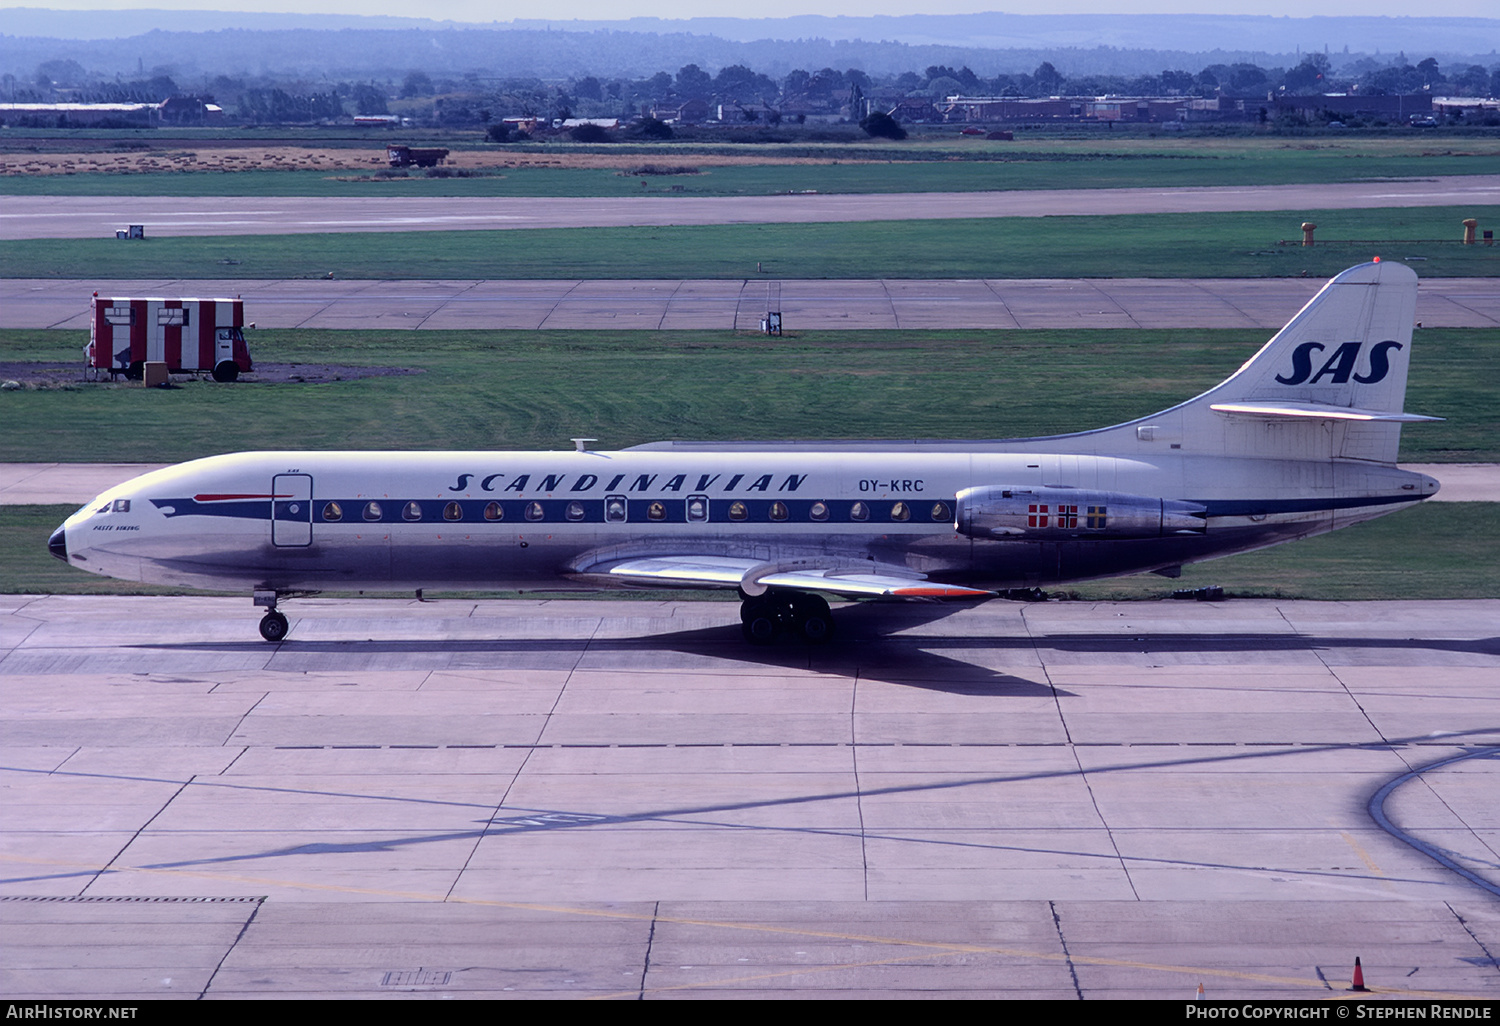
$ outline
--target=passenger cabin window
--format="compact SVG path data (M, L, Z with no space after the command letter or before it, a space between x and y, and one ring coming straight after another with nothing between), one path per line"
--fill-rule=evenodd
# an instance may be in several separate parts
M530 521L540 521L544 519L544 510L540 502L533 501L527 505L525 512L526 519Z
M891 512L891 517L892 521L906 521L910 519L910 510L906 503L898 501L893 506Z
M769 514L772 521L785 521L788 517L788 508L783 502L777 501L772 503Z
M745 504L741 501L735 501L730 506L728 512L729 519L733 521L742 521L746 519L748 514Z
M820 522L829 520L829 509L826 503L822 501L815 501L810 509L810 518L814 521Z
M323 520L327 522L337 522L342 520L343 514L340 505L336 502L329 502L324 507L322 513Z
M945 503L937 502L932 507L930 514L931 519L935 522L947 521L952 518L949 509Z
M708 518L708 501L706 496L697 495L688 497L686 509L687 519L690 522L706 522Z
M868 506L863 501L855 501L850 508L850 519L854 521L866 521L869 516Z
M504 510L502 505L498 502L491 502L485 507L484 514L485 520L496 521L500 521L504 519Z
M414 501L408 503L404 508L402 514L403 519L409 521L420 521L422 518L422 510L419 503Z
M458 521L463 519L462 509L459 503L455 502L450 502L444 506L443 516L446 521Z
M577 501L570 501L566 508L566 518L570 521L582 521L585 516L585 510L583 504Z
M363 513L363 519L367 521L379 521L382 517L382 508L378 502L370 501L364 506Z
M627 504L624 496L607 496L605 502L605 518L608 523L622 523L627 521Z
M652 501L648 507L648 519L655 521L661 521L666 519L666 510L664 504L659 501Z

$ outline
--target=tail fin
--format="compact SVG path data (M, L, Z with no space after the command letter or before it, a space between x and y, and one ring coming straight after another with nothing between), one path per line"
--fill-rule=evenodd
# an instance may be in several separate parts
M1417 276L1405 265L1377 261L1350 268L1329 281L1292 320L1233 375L1214 388L1165 414L1181 413L1181 433L1226 456L1255 455L1299 459L1351 458L1395 463L1401 423L1437 419L1403 413L1415 312Z
M1209 393L1215 403L1243 400L1288 401L1385 413L1401 413L1405 395L1417 289L1417 275L1404 265L1375 261L1346 270L1328 282L1279 333L1231 377Z

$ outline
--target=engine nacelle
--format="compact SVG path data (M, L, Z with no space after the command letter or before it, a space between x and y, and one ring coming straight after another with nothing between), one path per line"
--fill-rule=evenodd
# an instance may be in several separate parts
M1119 493L1055 487L1008 488L1001 486L983 486L966 489L957 494L955 527L961 533L977 538L1142 538L1181 534L1202 534L1206 532L1206 507L1185 501Z

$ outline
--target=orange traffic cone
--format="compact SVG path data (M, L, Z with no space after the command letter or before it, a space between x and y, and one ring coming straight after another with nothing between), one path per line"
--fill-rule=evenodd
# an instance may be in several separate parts
M1362 992L1367 992L1368 988L1364 984L1363 976L1360 958L1356 956L1352 982L1351 991Z

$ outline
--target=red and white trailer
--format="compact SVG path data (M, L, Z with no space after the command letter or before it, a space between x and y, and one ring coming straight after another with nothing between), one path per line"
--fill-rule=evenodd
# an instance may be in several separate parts
M85 350L86 367L136 379L141 378L146 361L165 361L169 373L209 373L217 381L234 381L241 371L250 372L252 364L244 337L243 300L235 299L104 298L94 294L88 346Z

